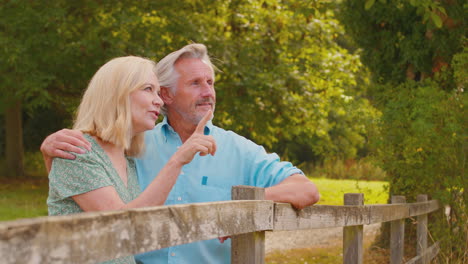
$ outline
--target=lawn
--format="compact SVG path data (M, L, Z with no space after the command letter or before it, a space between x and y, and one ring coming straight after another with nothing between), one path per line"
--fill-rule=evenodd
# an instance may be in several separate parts
M47 210L46 201L48 193L48 184L47 177L31 177L23 179L16 179L12 180L3 178L0 178L0 221L11 220L21 218L27 218L47 215Z
M317 186L320 192L321 198L318 204L327 205L344 205L344 193L364 193L364 204L383 204L387 203L388 197L387 188L386 190L387 183L382 181L367 181L345 180L337 180L321 178L313 178L312 180Z

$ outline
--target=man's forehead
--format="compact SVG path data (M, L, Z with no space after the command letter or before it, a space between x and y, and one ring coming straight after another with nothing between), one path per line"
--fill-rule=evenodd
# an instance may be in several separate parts
M209 64L200 59L196 58L182 58L177 61L175 65L176 69L179 74L186 75L190 75L185 77L196 78L196 76L200 76L208 75L208 76L213 78L214 74L213 70Z

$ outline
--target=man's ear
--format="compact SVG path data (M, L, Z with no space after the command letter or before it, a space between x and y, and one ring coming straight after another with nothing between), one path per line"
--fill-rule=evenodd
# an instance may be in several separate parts
M165 104L167 105L172 103L174 95L172 93L169 87L160 86L160 96L164 103Z

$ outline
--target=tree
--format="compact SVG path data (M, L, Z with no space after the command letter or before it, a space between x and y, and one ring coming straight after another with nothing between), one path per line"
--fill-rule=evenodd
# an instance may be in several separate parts
M24 175L23 163L22 112L31 114L39 107L51 107L73 111L86 84L97 68L110 58L133 53L151 55L151 49L155 39L141 22L145 2L140 3L139 8L128 8L134 1L102 1L98 2L94 1L5 1L0 6L0 41L1 45L0 56L5 60L0 66L0 92L1 111L5 116L7 170L11 176L16 177Z
M87 82L100 65L112 57L132 54L158 59L190 42L205 43L220 70L216 86L219 100L215 121L222 126L240 133L293 160L322 160L329 156L353 157L365 146L367 129L364 123L372 124L378 113L363 96L362 84L367 83L367 77L360 78L363 68L357 55L339 46L337 41L343 32L330 9L331 4L320 1L213 1L209 0L161 1L70 1L60 0L54 1L4 1L0 8L1 56L8 62L0 66L2 102L17 102L15 120L19 122L21 112L31 115L39 107L53 108L72 113ZM16 148L7 148L7 158L21 153L20 142L7 139ZM12 131L18 141L22 133ZM8 134L14 126L6 125ZM21 164L20 159L15 159L15 166Z
M466 7L458 1L376 1L342 1L340 19L357 45L362 48L362 60L372 72L372 86L369 91L375 105L382 111L381 126L381 139L376 142L379 146L376 155L380 158L383 167L389 176L391 195L406 195L409 201L416 199L417 194L426 193L450 208L449 216L445 216L443 211L432 219L430 229L435 240L441 240L443 249L440 255L441 261L448 263L466 263L468 249L466 244L468 233L466 226L468 219L466 208L468 200L466 174L466 134L468 121L464 110L468 101L464 90L467 83L467 56L464 17Z
M164 52L170 51L191 41L206 43L219 69L217 84L218 104L216 114L216 122L226 128L231 129L295 161L319 161L331 156L354 157L366 142L367 127L362 124L372 124L378 113L363 96L362 84L367 80L358 56L339 46L336 39L344 32L330 9L332 5L321 1L222 1L178 1L158 1L153 8L165 10L156 14L166 26L157 30L163 36L174 35Z

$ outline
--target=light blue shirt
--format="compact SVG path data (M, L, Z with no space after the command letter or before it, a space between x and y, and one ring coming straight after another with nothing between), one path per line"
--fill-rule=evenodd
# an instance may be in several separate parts
M217 145L217 150L215 155L200 156L196 155L191 163L184 166L166 201L165 205L231 200L231 187L237 185L247 185L261 187L268 187L278 184L290 175L303 172L288 162L280 162L278 155L266 153L264 148L245 138L234 133L215 126L210 121L205 128L204 133L215 138ZM141 188L145 189L182 144L180 137L167 122L167 117L153 129L145 133L145 142L146 150L143 156L136 160L138 178ZM218 239L211 239L172 247L137 255L136 259L144 264L155 263L175 263L179 264L208 263L230 263L230 239L221 244Z

